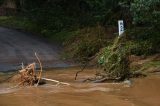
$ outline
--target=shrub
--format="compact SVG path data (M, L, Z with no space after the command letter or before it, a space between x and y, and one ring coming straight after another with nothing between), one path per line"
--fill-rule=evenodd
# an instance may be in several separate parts
M72 51L71 54L71 58L73 58L77 61L83 62L88 60L88 58L94 56L98 51L99 53L99 49L101 49L101 48L106 46L108 43L105 37L106 37L105 29L103 27L99 26L95 27L93 27L81 29L82 30L77 31L77 33L64 43L66 47L66 52Z
M130 73L129 64L130 64L129 60L128 56L129 58L129 53L125 45L122 40L122 38L116 38L116 40L115 40L113 45L111 46L106 47L103 52L98 61L99 63L102 67L105 74L104 73L105 77L107 77L113 79L118 79L116 78L123 80L126 78L128 78Z
M147 25L150 27L156 26L160 24L160 17L159 6L160 0L134 0L132 4L131 5L131 12L133 16L133 20L135 24L144 25L146 26Z
M160 52L159 48L160 48L159 42L160 44L160 36L159 31L155 30L157 29L149 28L138 28L138 27L127 31L127 34L128 42L126 46L128 46L128 48L130 48L132 54L139 55L151 55L157 53L159 53Z

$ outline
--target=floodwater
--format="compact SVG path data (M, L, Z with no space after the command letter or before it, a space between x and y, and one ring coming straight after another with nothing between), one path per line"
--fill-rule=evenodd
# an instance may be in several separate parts
M55 84L51 82L47 82L47 84L37 87L16 88L12 88L13 85L8 83L4 83L0 84L0 106L160 106L160 75L156 74L157 75L149 75L148 77L135 79L131 79L130 81L126 81L119 83L84 83L81 81L89 77L94 77L95 69L90 68L79 74L78 79L76 82L74 79L75 73L81 69L77 68L68 68L66 69L54 69L47 71L43 72L43 77L57 80L65 82L70 83L70 86L65 85L61 85L55 86Z

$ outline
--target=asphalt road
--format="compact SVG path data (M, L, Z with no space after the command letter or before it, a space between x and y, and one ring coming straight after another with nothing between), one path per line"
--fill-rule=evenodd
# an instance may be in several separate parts
M60 48L58 45L54 44L50 44L48 43L44 40L32 35L33 34L26 33L21 31L10 29L0 27L0 71L5 71L18 69L19 68L21 63L28 64L33 62L37 62L35 55L35 51L37 53L39 57L42 62L44 68L62 67L66 67L71 65L61 60L60 59Z

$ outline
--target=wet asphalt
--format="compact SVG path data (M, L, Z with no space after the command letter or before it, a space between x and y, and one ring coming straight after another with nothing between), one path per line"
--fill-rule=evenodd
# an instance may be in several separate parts
M0 71L3 71L16 70L20 68L22 63L26 65L31 63L33 62L37 62L37 60L35 56L35 52L37 53L42 63L44 68L67 67L72 65L67 62L64 62L64 61L60 59L61 55L60 56L61 48L58 44L49 43L45 40L29 33L12 29L11 29L0 27ZM37 66L38 68L38 65Z

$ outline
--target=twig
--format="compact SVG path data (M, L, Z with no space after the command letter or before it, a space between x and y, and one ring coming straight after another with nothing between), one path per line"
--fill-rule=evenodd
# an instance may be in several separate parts
M88 61L79 72L78 70L75 76L75 80L77 80L77 77L80 72L83 72L86 67L88 63Z
M90 58L89 59L84 65L81 70L76 72L75 79L76 81L77 79L77 77L79 73L84 71L84 70L87 66L91 60L96 59L94 58L98 55L96 55Z
M38 61L40 66L40 70L38 82L37 82L36 86L38 86L39 83L42 75L42 66L41 62L36 53L35 54L35 55Z

